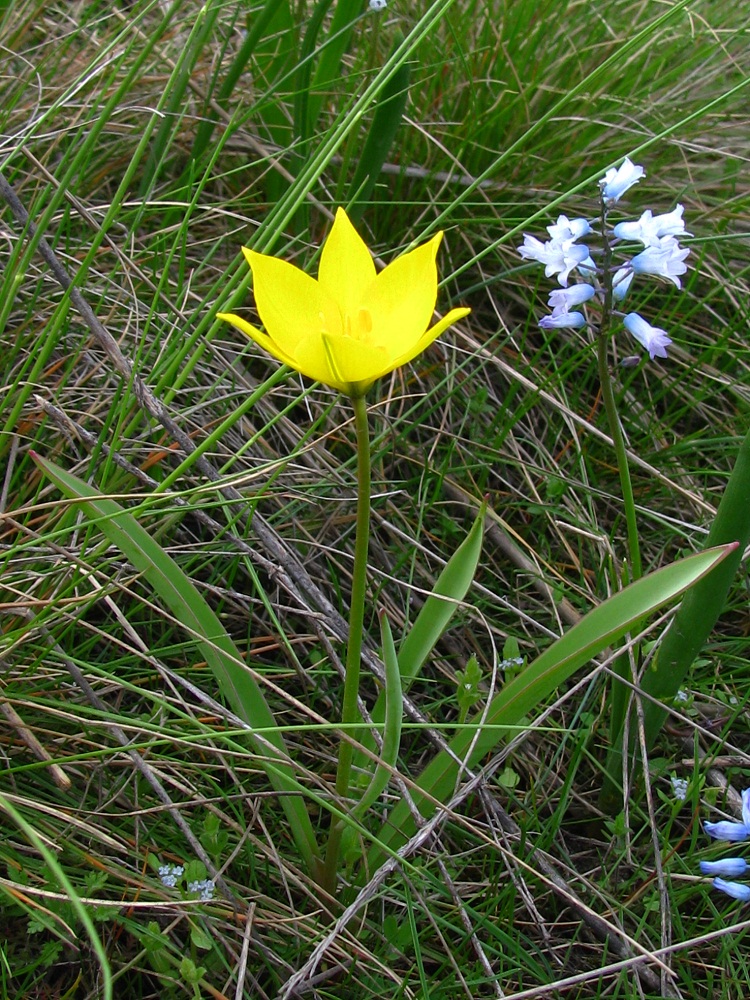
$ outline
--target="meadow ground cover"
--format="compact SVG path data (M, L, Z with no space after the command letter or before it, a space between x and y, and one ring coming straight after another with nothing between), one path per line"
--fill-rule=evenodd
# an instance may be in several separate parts
M739 998L749 987L746 905L748 619L743 554L750 529L750 368L748 364L750 12L746 4L699 0L527 3L517 0L191 2L51 3L0 2L1 644L0 997L658 997ZM349 320L310 341L272 340L276 313L327 311L326 293ZM382 295L371 297L369 259L351 236L324 249L341 208L374 257ZM738 539L742 543L678 602L675 598L717 558L691 555ZM272 257L299 268L291 284L262 285ZM371 319L388 315L404 324L373 345ZM362 621L346 654L353 588Z

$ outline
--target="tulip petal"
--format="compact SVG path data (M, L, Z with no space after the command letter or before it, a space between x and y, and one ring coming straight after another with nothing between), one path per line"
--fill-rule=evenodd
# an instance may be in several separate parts
M295 356L297 344L305 337L315 335L319 337L322 331L334 334L340 333L342 325L341 314L336 302L325 293L317 281L301 270L285 261L243 248L244 253L253 273L256 308L268 335L274 342L279 350L290 356Z
M349 396L361 396L387 366L388 358L382 350L371 345L364 345L351 338L325 336L307 337L299 343L295 352L294 367L308 377L332 387Z
M272 339L267 335L238 315L229 313L217 313L217 318L230 323L242 332L282 363L296 368L296 363L292 357L279 349Z
M219 313L219 318L230 322L280 361L313 380L320 381L353 397L361 397L375 380L416 357L452 323L471 312L468 308L454 309L436 325L428 329L437 297L436 257L443 233L436 234L429 242L400 257L378 274L369 251L342 208L338 210L330 233L322 251L318 281L296 267L278 259L242 248L253 273L256 307L265 332L233 313Z
M390 359L389 367L380 374L386 374L411 361L421 353L451 325L470 313L471 309L467 307L460 307L452 310L430 329L415 343L395 358Z
M344 211L340 207L336 213L334 223L323 247L319 264L318 281L324 292L342 308L342 313L352 315L358 310L368 289L376 279L376 270L369 250Z
M372 322L372 341L383 347L394 360L393 368L397 366L395 359L403 353L405 348L417 344L427 329L433 314L437 297L437 280L436 255L443 234L439 233L427 243L396 259L380 272L361 304L370 314Z

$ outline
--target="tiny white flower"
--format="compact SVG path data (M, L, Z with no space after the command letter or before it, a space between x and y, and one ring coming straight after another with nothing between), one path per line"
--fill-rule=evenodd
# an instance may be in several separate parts
M168 864L158 867L158 873L163 885L169 888L175 888L178 879L184 874L184 866Z
M209 879L194 881L189 882L187 887L189 892L194 893L200 893L200 900L206 902L212 900L215 887L215 883Z
M387 0L369 0L369 6L370 10L375 11L379 11L385 9L387 5Z
M688 790L688 780L681 777L671 776L671 781L674 797L680 801L684 801L686 799Z
M614 203L632 186L636 183L646 174L642 166L634 165L627 156L622 165L617 169L611 168L599 182L602 192L602 196L605 202Z
M629 313L624 317L623 322L626 328L648 352L652 361L655 357L663 358L667 357L666 347L673 342L663 329L654 327L636 313Z

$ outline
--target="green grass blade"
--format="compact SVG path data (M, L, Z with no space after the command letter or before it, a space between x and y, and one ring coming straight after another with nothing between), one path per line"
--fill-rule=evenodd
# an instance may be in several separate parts
M387 785L391 770L396 766L400 745L403 711L403 696L399 663L388 618L385 612L381 612L380 617L382 650L386 674L386 686L385 693L386 703L382 750L380 759L381 763L377 765L367 789L352 810L352 817L360 819L380 795Z
M223 696L236 714L246 721L253 730L263 731L264 741L252 737L273 786L282 793L281 802L300 853L310 871L315 872L318 850L312 827L303 800L291 791L299 791L293 768L287 761L286 747L273 715L257 683L245 666L237 648L219 620L188 577L128 511L57 465L34 454L34 461L66 495L81 502L81 507L98 526L112 544L116 545L146 580L173 615L195 637L196 645L212 670Z
M6 797L0 791L0 812L4 813L17 827L32 847L44 860L46 867L54 877L65 894L88 937L93 951L97 958L102 978L101 992L102 1000L112 1000L114 995L112 974L106 950L96 929L95 923L65 872L56 853L48 845L48 839L43 838ZM15 903L17 901L9 886L5 885L4 889Z
M407 104L411 74L411 65L405 61L385 83L376 107L371 126L366 139L350 189L348 214L354 222L359 220L374 189L395 138ZM391 54L393 56L403 40L403 36L397 32Z
M479 514L466 538L451 557L440 574L433 591L426 600L413 625L400 644L398 654L403 687L406 691L419 673L427 658L446 629L459 603L464 599L475 576L482 548L486 505L483 504Z
M267 0L262 9L250 17L248 29L241 46L234 58L219 89L216 100L220 107L226 108L235 88L248 68L248 64L254 55L257 47L281 6L284 0ZM210 142L217 122L216 113L209 107L197 130L190 159L196 163L200 162Z
M305 111L305 120L308 133L313 134L326 96L340 75L341 63L344 55L348 49L354 26L362 10L361 0L338 0L331 21L328 38L321 49L318 63L311 85L309 83ZM327 0L319 0L321 7L327 10L330 4ZM315 36L319 27L315 26Z
M165 88L161 122L154 137L146 166L141 182L140 193L143 198L147 197L156 185L167 155L174 145L173 137L182 117L186 103L185 96L194 70L195 62L210 39L212 30L220 8L218 4L206 4L201 9L193 24L179 61L175 67Z
M518 726L526 714L539 708L545 699L575 672L608 646L622 637L633 624L681 594L709 572L736 549L736 545L725 545L693 555L642 578L596 607L500 690L491 703L482 721L459 731L449 744L449 751L440 752L422 772L413 797L422 814L429 818L439 802L447 802L454 790L459 774L459 760L471 769L501 741L508 730ZM407 803L401 801L391 812L387 826L381 832L380 841L395 849L415 831ZM383 860L382 847L376 843L370 855L371 866L375 867Z

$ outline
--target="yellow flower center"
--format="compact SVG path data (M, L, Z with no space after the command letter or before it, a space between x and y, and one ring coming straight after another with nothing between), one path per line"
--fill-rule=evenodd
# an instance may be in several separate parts
M372 317L370 311L364 308L360 308L356 316L345 315L344 334L348 337L364 343L370 342L370 337L373 327Z

